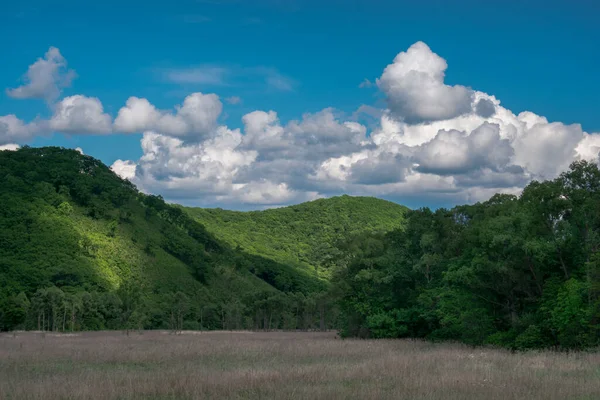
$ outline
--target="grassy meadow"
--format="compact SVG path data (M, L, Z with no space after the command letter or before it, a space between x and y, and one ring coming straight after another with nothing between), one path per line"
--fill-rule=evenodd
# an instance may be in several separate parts
M61 334L26 332L0 335L0 399L345 399L590 399L600 399L600 353L565 353L543 352L513 353L502 350L472 348L458 344L434 344L420 341L339 339L334 332L203 332L187 331L177 334L166 331L149 331L126 334L112 331L69 334Z

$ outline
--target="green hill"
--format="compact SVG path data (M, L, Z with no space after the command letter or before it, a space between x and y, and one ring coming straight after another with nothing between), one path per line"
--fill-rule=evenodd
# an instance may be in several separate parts
M51 147L43 148L24 148L17 151L0 151L0 321L0 330L20 328L53 330L112 329L131 327L160 328L200 328L304 327L314 322L315 296L327 286L305 271L258 256L231 249L227 243L216 238L180 208L168 205L160 197L143 195L129 182L121 179L100 161L72 150Z
M398 204L371 197L353 197L346 195L327 199L321 199L292 206L262 211L241 212L218 209L184 208L188 213L205 226L208 231L232 246L253 254L264 256L282 263L294 265L302 269L311 271L316 268L320 275L328 276L327 267L334 262L338 253L336 245L339 241L346 240L350 237L370 232L388 232L403 225L407 208Z

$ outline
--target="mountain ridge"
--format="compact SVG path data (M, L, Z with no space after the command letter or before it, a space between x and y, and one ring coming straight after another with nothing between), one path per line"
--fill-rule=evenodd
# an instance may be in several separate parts
M0 210L0 330L13 329L72 330L115 329L124 327L210 329L273 327L302 328L313 326L328 286L327 277L316 274L305 264L291 262L292 258L279 259L232 245L215 235L180 206L167 204L161 197L142 193L130 182L119 177L99 160L70 149L55 147L36 148L25 146L15 151L0 151L0 203L4 205ZM346 197L287 207L282 214L321 207L319 224L344 219L336 212L336 204L345 202L358 203ZM356 225L341 224L337 221L330 230L345 228L336 238L356 230ZM313 227L290 220L290 224L300 227ZM183 314L181 320L173 317L174 309ZM359 204L373 202L389 205L375 200L358 200Z
M24 147L16 151L0 151L0 203L4 205L0 210L0 330L19 328L64 329L68 308L73 314L72 329L113 329L124 326L154 328L173 327L172 309L177 303L186 310L185 320L189 328L201 326L210 328L247 327L259 324L258 317L269 304L271 314L276 304L291 301L294 294L309 295L326 289L325 283L293 267L235 250L216 238L179 208L169 205L160 197L141 193L128 181L120 178L100 161L73 150L55 147L32 148ZM278 319L268 323L281 324L282 315Z
M327 277L326 268L333 260L339 241L364 233L383 233L403 227L405 215L409 209L396 203L373 197L341 195L288 206L256 211L236 211L214 208L182 207L186 212L205 226L207 230L234 247L238 247L253 254L259 254L277 261L291 263L298 267L324 273Z

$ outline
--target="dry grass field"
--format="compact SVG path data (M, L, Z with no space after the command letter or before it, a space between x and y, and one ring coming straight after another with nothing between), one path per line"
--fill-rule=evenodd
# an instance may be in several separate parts
M127 336L120 332L100 332L65 335L30 333L5 334L0 337L0 399L362 399L547 399L600 399L600 353L580 353L562 354L548 352L519 354L489 349L473 349L462 345L440 344L403 340L340 340L332 333L185 332L176 336L167 332L153 331Z

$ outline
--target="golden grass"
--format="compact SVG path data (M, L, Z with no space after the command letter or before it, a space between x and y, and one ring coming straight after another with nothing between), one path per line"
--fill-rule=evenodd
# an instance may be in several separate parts
M518 354L497 350L471 348L455 344L433 344L420 341L398 340L340 340L333 333L251 332L185 332L177 336L160 330L127 336L119 332L97 332L72 335L29 333L4 334L0 336L0 399L337 399L583 399L600 399L600 354L537 352Z

